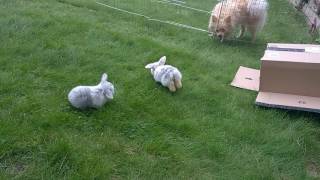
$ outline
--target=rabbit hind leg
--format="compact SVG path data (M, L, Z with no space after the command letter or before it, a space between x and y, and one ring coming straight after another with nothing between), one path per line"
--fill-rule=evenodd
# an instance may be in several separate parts
M176 91L176 87L174 81L170 81L170 82L168 86L168 87L171 92L175 92Z
M179 80L175 80L174 83L176 88L178 89L182 88L182 83L180 78Z

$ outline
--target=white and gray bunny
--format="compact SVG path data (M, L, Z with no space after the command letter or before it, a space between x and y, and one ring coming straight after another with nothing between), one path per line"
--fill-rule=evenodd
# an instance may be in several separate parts
M170 65L165 65L166 61L166 56L163 56L159 61L152 63L149 64L145 66L146 69L150 69L153 76L156 82L160 82L163 86L168 87L171 92L175 92L178 89L182 88L182 84L181 79L182 81L182 75L180 71L177 68Z
M68 97L69 102L75 107L80 109L91 108L99 108L103 106L106 102L112 100L113 98L114 92L114 88L113 84L107 81L108 76L105 72L102 76L101 81L98 85L94 86L78 86L74 88L69 92Z

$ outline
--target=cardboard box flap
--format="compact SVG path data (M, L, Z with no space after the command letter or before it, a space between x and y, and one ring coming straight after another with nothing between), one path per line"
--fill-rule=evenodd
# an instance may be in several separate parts
M305 50L305 52L312 53L320 53L320 47L306 47Z
M271 61L288 62L307 63L315 63L320 64L320 50L319 53L310 53L303 51L305 52L299 52L298 49L295 49L291 51L277 50L273 50L275 49L271 50L266 50L264 55L261 59L261 60L266 61ZM316 49L311 49L310 47L309 51L316 51Z
M274 51L279 51L294 52L306 52L305 48L286 48L272 47L268 47L267 50Z
M262 106L269 107L286 109L299 110L313 112L320 113L320 98L314 97L304 96L285 94L278 93L264 92L259 92L257 97L256 100L256 104Z
M318 45L306 44L285 44L269 43L266 50L264 55L261 60L268 61L292 62L309 63L320 63L320 46Z
M320 47L319 45L311 44L285 44L273 43L269 43L267 47L267 50L284 51L299 52L316 53L320 53Z
M319 45L311 44L291 44L275 43L268 43L267 46L267 48L271 48L269 47L276 48L281 48L296 49L304 49L308 47L320 47Z
M232 86L249 90L258 91L259 89L260 75L260 71L255 69L248 68L240 66L231 84Z

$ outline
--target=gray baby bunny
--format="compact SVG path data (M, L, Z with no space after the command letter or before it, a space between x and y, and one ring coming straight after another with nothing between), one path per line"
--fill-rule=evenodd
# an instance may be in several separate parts
M69 92L68 97L69 102L75 107L80 109L91 108L99 108L103 106L107 101L111 101L113 98L114 92L114 88L113 84L107 81L108 76L105 72L102 76L101 81L98 85L94 86L78 86L74 88Z

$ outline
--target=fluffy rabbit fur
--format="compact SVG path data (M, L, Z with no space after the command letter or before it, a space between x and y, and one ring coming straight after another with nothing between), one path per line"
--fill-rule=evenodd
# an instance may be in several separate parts
M91 108L99 108L103 106L106 102L112 100L113 98L114 92L114 88L113 84L107 81L108 76L105 72L102 76L101 81L98 85L94 86L78 86L74 88L69 92L68 97L69 102L75 107L80 109Z
M175 92L177 89L182 88L182 84L181 82L182 78L182 74L180 72L177 68L170 65L165 65L166 61L166 56L164 56L157 62L151 63L145 66L146 69L150 69L153 76L156 82L160 82L163 86L168 87L171 92Z

